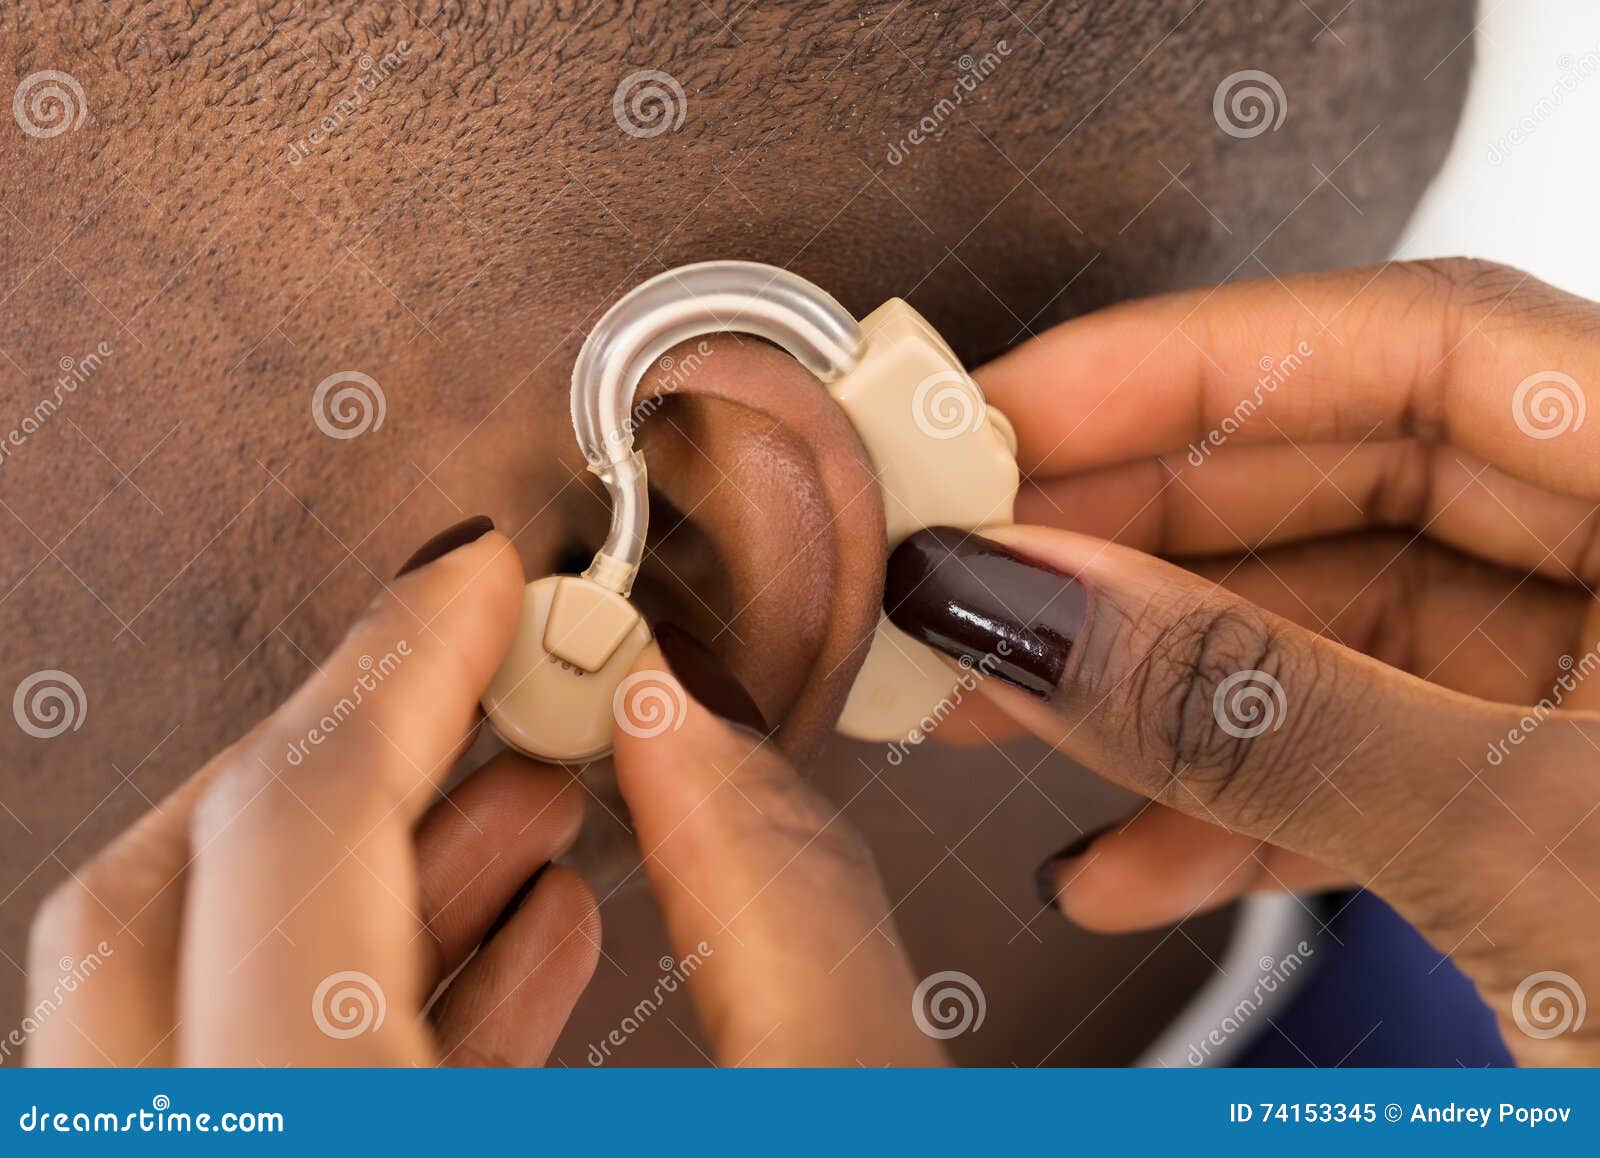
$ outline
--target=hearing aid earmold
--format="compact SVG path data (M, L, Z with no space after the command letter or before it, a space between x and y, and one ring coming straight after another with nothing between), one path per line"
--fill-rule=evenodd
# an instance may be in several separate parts
M645 374L673 345L721 331L753 334L779 345L816 375L851 419L880 481L890 548L922 526L946 525L969 529L1011 522L1018 481L1014 435L1005 417L991 407L943 339L916 311L898 298L886 302L860 323L824 290L787 271L753 262L715 261L682 267L651 278L617 301L589 334L574 365L571 401L574 428L589 468L603 483L613 506L609 534L590 566L580 576L548 576L528 583L518 634L482 701L491 724L507 744L535 757L565 761L593 759L610 751L617 694L633 662L651 640L650 630L628 598L643 556L648 522L648 477L643 457L634 447L634 395ZM839 722L840 732L871 741L903 740L918 729L956 685L956 678L932 651L882 618Z

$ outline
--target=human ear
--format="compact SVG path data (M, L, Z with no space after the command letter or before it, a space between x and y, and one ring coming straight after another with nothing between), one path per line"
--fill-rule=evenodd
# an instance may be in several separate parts
M638 444L649 462L652 491L651 544L634 596L649 616L674 619L720 653L777 729L775 740L790 759L802 762L816 752L842 707L879 617L886 544L882 498L864 448L848 418L818 380L786 353L758 339L721 335L685 342L661 360L637 391Z

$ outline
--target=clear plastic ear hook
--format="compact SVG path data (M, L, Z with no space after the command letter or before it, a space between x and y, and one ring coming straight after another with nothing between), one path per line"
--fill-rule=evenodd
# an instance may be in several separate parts
M643 557L648 520L647 473L643 458L634 448L634 396L640 382L662 355L682 341L712 333L737 332L761 337L783 348L826 384L839 379L858 365L866 341L857 320L823 289L788 271L755 262L713 261L673 269L644 282L613 305L590 332L573 369L571 403L574 430L589 467L605 484L613 508L608 538L583 576L621 595L628 596Z

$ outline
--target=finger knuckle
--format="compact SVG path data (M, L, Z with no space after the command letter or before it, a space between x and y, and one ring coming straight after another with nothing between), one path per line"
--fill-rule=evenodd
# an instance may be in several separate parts
M345 634L346 639L356 637L380 624L385 625L410 615L409 605L401 592L392 584L384 584L368 601L348 627Z
M36 910L30 934L33 955L37 958L53 956L83 942L86 930L99 924L106 912L85 883L75 876L56 886L49 892Z
M135 874L136 866L128 866L128 872L120 880L109 865L104 869L86 867L52 889L36 910L28 935L29 957L35 971L43 964L42 977L53 977L57 968L69 968L62 962L78 962L110 955L128 925L137 920L143 907Z
M867 845L851 824L842 807L796 776L785 764L763 758L744 770L736 789L724 788L713 798L717 805L700 810L693 823L705 827L706 840L728 851L729 857L753 860L779 852L785 863L785 875L793 881L808 879L822 892L878 886L877 866Z
M418 633L427 634L426 624L404 592L389 584L377 593L348 626L340 641L340 648L347 648L360 641L367 646L369 658L375 661L386 652L397 650L404 654L417 645L414 639ZM449 649L441 651L441 659L448 661Z
M1394 284L1412 291L1398 296L1412 300L1410 311L1434 320L1437 348L1430 351L1430 357L1447 368L1466 337L1481 330L1494 331L1520 315L1536 302L1546 288L1524 271L1508 265L1479 258L1454 256L1400 263L1393 268ZM1373 319L1378 325L1394 325L1394 315Z
M1286 711L1287 654L1274 627L1265 616L1249 608L1229 607L1221 609L1199 609L1183 614L1161 633L1135 669L1133 703L1142 749L1168 772L1156 799L1181 809L1212 808L1228 797L1235 813L1250 806L1268 780L1266 751L1282 751L1277 735ZM1254 803L1265 811L1265 800Z
M63 946L82 946L103 940L137 921L153 899L173 884L180 870L155 846L146 827L135 825L52 890L36 912L33 936Z
M288 793L278 773L261 754L258 738L262 733L254 733L250 737L219 754L205 772L210 780L197 802L191 820L192 840L202 849L231 828L248 812L282 806Z
M794 782L761 797L760 803L768 830L798 847L816 853L818 861L828 863L851 875L876 875L876 866L865 843L837 805L803 783Z
M1419 279L1429 288L1450 297L1459 296L1470 301L1484 296L1500 297L1529 278L1525 272L1505 264L1471 256L1447 256L1397 263L1395 268L1403 276L1409 275Z
M150 898L159 896L163 890L172 885L181 869L157 847L148 830L140 828L129 831L80 873L85 886L116 921L132 921Z

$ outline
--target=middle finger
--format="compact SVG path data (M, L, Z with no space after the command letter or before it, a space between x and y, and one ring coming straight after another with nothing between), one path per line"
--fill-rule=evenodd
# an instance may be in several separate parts
M1489 562L1571 584L1600 582L1600 506L1517 479L1464 450L1412 440L1361 443L1227 445L1204 453L1176 453L1032 483L1018 495L1017 521L1071 529L1172 558L1230 553L1362 530L1406 527Z

